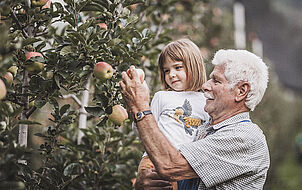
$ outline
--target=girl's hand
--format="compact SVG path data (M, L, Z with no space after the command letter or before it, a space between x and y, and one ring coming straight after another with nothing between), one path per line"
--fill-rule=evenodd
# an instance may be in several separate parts
M172 186L170 182L162 179L158 174L155 169L150 169L146 170L142 170L139 174L136 181L135 185L135 189L138 190L171 190L172 188Z

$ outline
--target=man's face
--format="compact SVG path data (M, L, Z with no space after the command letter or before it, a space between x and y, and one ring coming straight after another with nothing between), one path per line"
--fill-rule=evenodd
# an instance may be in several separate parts
M225 116L232 112L229 112L235 109L236 109L235 99L235 95L234 90L232 90L230 86L228 81L224 75L225 65L219 65L215 66L213 71L210 75L210 79L205 83L204 83L202 87L205 93L205 97L207 98L205 107L205 111L211 116L214 122Z

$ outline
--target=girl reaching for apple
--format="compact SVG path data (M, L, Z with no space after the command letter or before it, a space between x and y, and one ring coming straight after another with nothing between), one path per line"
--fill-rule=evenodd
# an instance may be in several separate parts
M198 47L189 39L181 39L170 43L164 48L159 56L158 63L163 91L156 92L151 102L151 110L146 110L143 112L138 112L135 116L136 120L132 126L134 130L138 134L135 123L144 118L143 116L152 113L160 129L174 147L178 148L182 144L189 142L192 142L198 127L202 127L209 121L209 117L203 108L205 106L206 100L201 90L202 85L206 80L206 73L202 56ZM138 176L142 171L155 167L145 151L139 165L138 172ZM173 189L183 188L183 182L172 182ZM137 69L136 72L143 84L144 76L143 71ZM127 71L129 78L132 78L130 71Z

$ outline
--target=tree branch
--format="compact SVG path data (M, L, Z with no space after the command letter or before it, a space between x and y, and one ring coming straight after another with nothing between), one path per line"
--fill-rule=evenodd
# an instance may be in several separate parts
M66 94L68 95L63 95L62 98L65 99L71 98L81 107L82 106L82 102L73 94Z

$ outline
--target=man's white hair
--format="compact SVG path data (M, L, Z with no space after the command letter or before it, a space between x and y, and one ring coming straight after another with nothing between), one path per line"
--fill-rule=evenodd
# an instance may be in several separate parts
M226 64L224 73L226 78L229 82L232 89L237 83L241 81L247 81L250 85L250 91L247 96L245 104L252 112L258 103L260 102L264 94L267 87L268 79L268 68L261 58L252 53L245 50L220 50L216 52L211 64L215 65Z

